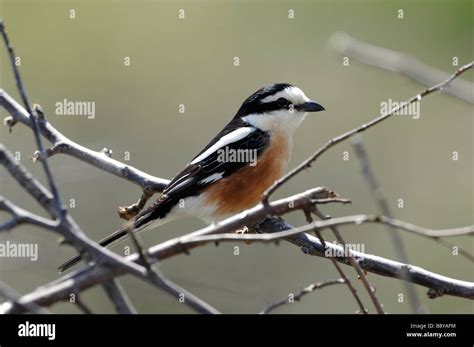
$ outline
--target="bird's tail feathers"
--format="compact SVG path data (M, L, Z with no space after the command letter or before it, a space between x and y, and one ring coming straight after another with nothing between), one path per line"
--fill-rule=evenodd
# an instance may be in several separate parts
M131 228L135 233L154 228L159 226L165 224L174 219L170 215L165 216L161 216L157 217L155 211L155 216L150 213L146 214L134 221L128 223L131 225L127 225L116 231L99 241L98 244L103 247L110 247L117 244L122 241L127 240L129 237L128 233ZM72 267L81 261L82 257L81 255L77 255L72 257L58 267L58 270L60 273ZM153 219L154 216L157 219Z

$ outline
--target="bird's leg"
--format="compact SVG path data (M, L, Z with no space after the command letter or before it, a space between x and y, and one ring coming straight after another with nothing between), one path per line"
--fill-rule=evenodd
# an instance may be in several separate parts
M126 220L130 220L134 218L143 208L148 200L155 193L151 189L145 188L142 193L138 201L132 205L123 207L119 207L118 211L119 217Z

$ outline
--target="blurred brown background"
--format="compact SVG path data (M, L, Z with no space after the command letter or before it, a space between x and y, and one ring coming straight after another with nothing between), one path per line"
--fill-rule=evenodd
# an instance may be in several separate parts
M408 53L426 63L451 73L453 56L459 57L460 65L472 61L472 1L240 1L42 1L0 0L0 11L21 61L21 71L31 99L40 102L48 119L67 136L92 149L112 148L114 158L124 160L124 152L130 152L130 164L157 176L170 178L231 119L245 97L266 83L291 82L302 88L308 96L324 105L328 111L309 116L295 136L292 168L327 140L378 115L381 100L406 100L424 87L398 75L364 66L353 60L344 68L341 58L331 53L326 43L333 32L342 31L374 44ZM397 116L363 134L376 173L397 218L430 228L447 228L473 224L473 106L440 93L422 100L420 120ZM201 247L190 254L165 261L160 267L170 278L227 313L257 312L267 304L316 281L338 278L330 261L303 255L297 248L285 243L279 245L240 245L240 256L233 256L233 244ZM75 199L76 207L70 211L85 232L97 240L122 225L115 212L118 206L135 202L140 192L136 186L76 160L58 155L50 160L64 200ZM324 211L334 216L377 212L377 208L360 173L360 166L348 141L328 151L311 170L299 175L275 194L278 198L323 184L352 199L353 205L324 207ZM58 277L56 267L73 252L71 248L57 246L57 237L26 225L0 237L0 241L39 243L39 261L0 259L0 279L24 293ZM473 280L473 265L430 240L402 233L411 263L456 279ZM286 306L276 312L299 313L354 313L358 308L346 287L336 286L305 297L302 302ZM140 313L189 313L189 309L169 297L130 277L122 281ZM396 259L388 232L383 226L344 227L346 241L364 243L366 252ZM31 131L18 124L10 135L4 126L0 131L0 141L13 151L20 151L22 164L43 179L41 168L28 159L35 149ZM401 281L368 275L388 313L410 313L409 302L397 303L397 295L406 291ZM423 301L433 313L474 313L473 301L449 297L429 300L425 288L416 287ZM204 226L199 220L181 220L141 235L149 246ZM64 100L96 102L96 117L92 121L83 116L55 116L55 103ZM43 212L1 168L0 193L31 211ZM83 297L95 312L114 312L101 288L89 290ZM18 98L3 45L0 54L1 88ZM372 306L352 269L345 268L372 312ZM71 304L63 303L53 306L53 312L70 313L79 311ZM452 240L473 251L473 242L470 238L458 238ZM295 226L305 223L301 212L287 217ZM178 20L178 9L185 9L186 20ZM397 9L404 9L405 19L397 19ZM406 202L402 210L395 205L400 197ZM178 112L179 103L187 106L184 115ZM295 19L288 19L288 9L295 10ZM350 160L343 161L343 151L350 151ZM452 161L452 151L459 152L459 161ZM131 66L123 66L126 55L131 58ZM76 10L76 19L69 19L70 9ZM233 65L235 55L240 58L240 66ZM473 81L471 71L462 77ZM114 249L123 253L123 244Z

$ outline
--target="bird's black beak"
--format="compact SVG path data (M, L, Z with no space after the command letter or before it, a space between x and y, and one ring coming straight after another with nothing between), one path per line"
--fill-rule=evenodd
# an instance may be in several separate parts
M297 107L298 111L307 112L315 112L324 111L325 109L323 106L313 101L309 101L302 104Z

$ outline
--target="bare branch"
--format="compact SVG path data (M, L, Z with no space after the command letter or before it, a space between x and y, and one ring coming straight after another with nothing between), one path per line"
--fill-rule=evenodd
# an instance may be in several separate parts
M21 224L30 224L38 226L43 228L49 230L56 228L57 224L56 222L53 222L45 218L34 214L25 210L14 204L10 201L1 196L0 197L0 210L6 211L11 215L11 219L3 223L0 223L0 231L8 231L17 226Z
M382 305L379 300L375 292L375 288L371 285L366 275L360 266L359 262L354 256L351 249L346 247L346 243L344 239L335 225L328 227L331 229L337 240L339 242L343 245L344 249L347 249L348 256L347 257L348 261L355 270L363 284L367 292L373 303L378 314L384 314L385 312ZM331 219L331 216L325 215L319 211L315 206L313 209L313 213L323 220L327 220ZM318 228L314 228L317 230Z
M41 206L49 213L52 218L57 218L58 214L55 208L54 200L50 192L36 179L18 162L15 159L11 153L0 143L0 164L5 167L12 177L19 183L21 187L33 197L38 203Z
M128 231L131 238L138 253L139 259L138 257L139 262L145 266L147 270L147 277L151 283L162 289L183 302L194 308L197 312L207 314L218 314L220 312L208 303L178 285L166 277L157 267L154 260L148 254L138 237L130 227Z
M16 205L2 196L0 194L0 211L5 211L11 214L11 219L5 222L0 224L0 231L7 231L21 224L30 224L38 226L43 228L47 230L51 230L57 227L58 223L50 221L50 220L27 211Z
M413 283L429 288L428 294L431 299L445 295L474 299L474 283L451 278L431 272L419 267L390 260L385 258L356 251L352 251L353 256L357 259L362 269L368 272L384 276L406 280L400 276L401 271L407 270L410 274L409 278ZM19 299L19 303L36 303L43 306L48 306L62 300L67 300L71 292L75 290L84 290L127 272L122 269L112 269L104 267L94 267L75 271L45 286L41 287ZM301 231L306 227L309 231L315 228L314 224L303 227L297 230L279 217L272 217L260 222L256 230L263 235L241 235L233 241L253 240L272 241L282 238L300 248L306 254L326 258L326 249L332 254L340 254L345 252L341 246L326 242L326 247L316 238ZM161 244L149 248L147 252L150 256L162 261L173 256L187 252L191 248L211 242L211 239L196 241L186 245L191 239L221 231L225 232L229 225L240 225L241 214L230 218L215 227L208 227L181 237L169 240ZM0 306L0 313L18 313L23 312L22 308L7 303ZM320 227L341 223L341 218L334 218L330 220L313 222ZM338 263L349 264L347 257L342 256L334 258ZM139 254L133 254L126 259L135 262L139 261ZM355 217L350 224L358 224L359 218ZM222 235L230 240L234 235ZM272 238L272 233L276 233L276 237Z
M383 191L380 186L371 167L369 158L362 139L362 135L360 134L352 138L352 143L357 156L361 164L363 176L379 208L381 214L390 218L392 218L391 212ZM408 263L408 258L403 241L400 236L398 231L394 226L387 225L398 260L404 263ZM417 313L427 313L427 310L421 302L414 286L410 281L404 281L404 282L413 311ZM404 275L409 276L406 272Z
M34 303L21 304L17 301L20 299L21 295L4 283L0 281L0 296L10 301L3 305L17 305L23 308L25 312L30 312L36 314L46 314L51 313Z
M218 224L215 232L192 236L194 233L181 237L180 246L187 248L196 244L212 242L226 242L224 241L239 242L251 241L254 242L272 242L294 236L304 232L309 232L315 229L320 230L336 226L359 225L370 223L384 224L398 228L424 237L434 238L446 236L474 235L474 226L469 226L452 229L434 230L421 227L395 219L377 215L352 215L327 219L323 221L314 221L313 223L282 232L274 232L270 234L255 235L249 234L238 235L233 233L226 233L228 228L220 228Z
M123 288L118 279L113 279L103 283L103 287L113 304L118 314L135 314L137 313L126 293Z
M44 118L39 118L38 122L40 133L54 146L46 153L50 155L61 153L71 156L109 173L127 180L144 188L157 192L162 191L169 181L148 174L133 167L120 162L111 158L102 152L94 151L76 143L65 136L55 128ZM26 110L11 97L4 90L0 89L0 103L9 113L11 117L6 119L5 124L10 125L19 122L29 127L32 127L32 123Z
M315 283L316 284L311 284L305 287L299 292L296 294L292 295L292 299L295 301L300 301L302 297L315 291L322 288L333 285L340 284L344 284L345 280L341 278L341 279L334 280ZM279 301L273 303L264 308L260 313L263 314L267 314L276 309L280 307L293 302L293 301L289 301L289 298L286 298Z
M83 302L79 294L80 293L75 293L75 303L83 313L88 314L93 314L92 310Z
M67 212L65 212L64 217L60 222L51 226L50 230L56 232L64 237L69 242L73 243L79 251L86 250L91 253L100 264L108 264L112 263L116 266L127 268L138 276L140 272L144 273L145 269L137 264L128 263L121 257L110 251L99 246L94 242L87 238ZM31 195L48 211L50 215L59 219L61 212L57 210L54 200L51 195L44 186L29 173L20 163L15 160L13 156L4 146L0 144L0 163L5 166L14 179ZM44 221L43 226L53 222Z
M124 273L128 273L157 287L165 290L172 286L171 282L160 278L148 276L148 270L142 266L119 256L109 250L98 245L87 237L78 226L66 210L62 219L57 223L45 220L42 226L63 236L68 242L72 243L79 252L86 251L85 255L88 256L88 260L93 259L98 266L108 267L113 272L120 270ZM11 153L0 144L0 162L7 167L8 171L12 174L19 173L15 178L22 187L39 201L46 201L45 205L41 205L53 216L59 215L59 213L52 199L49 198L49 194L44 186L32 177L21 164L15 161ZM209 305L201 305L199 299L180 287L175 287L174 290L166 290L170 293L177 297L181 295L186 295L185 304L195 309L199 312L212 313L218 313L218 311ZM13 305L12 310L18 309L22 310L21 306ZM14 206L10 203L5 206L11 210ZM10 222L5 227L9 227L14 223ZM18 213L23 214L26 213L18 210ZM82 309L87 310L83 306Z
M368 309L364 305L354 286L350 280L345 274L341 267L333 257L329 257L334 266L356 301L359 306L360 312L364 314L368 314ZM324 239L320 230L318 229L313 229L314 232L323 246L326 249L326 243ZM304 211L306 218L307 224L312 224L314 221L311 213L308 209Z
M426 89L405 102L401 103L388 112L383 114L364 124L336 137L330 140L299 165L279 179L263 194L262 201L264 205L268 205L268 201L270 197L278 188L305 169L310 168L313 163L324 153L335 145L340 143L355 135L355 134L363 132L370 128L387 119L416 101L419 101L423 98L437 91L441 90L459 76L474 66L474 62L471 62L461 67L457 71L444 81Z
M434 273L413 265L398 262L374 255L366 254L361 252L353 251L353 256L357 258L360 265L365 271L383 276L402 279L400 276L401 269L407 269L410 274L410 280L415 284L429 288L428 295L431 298L435 298L445 295L449 295L472 299L474 299L474 283L451 278ZM327 249L324 247L318 239L305 233L300 233L291 238L287 238L287 240L301 249L305 254L320 257L326 258L326 250L333 254L343 254L344 250L341 246L326 242ZM258 231L262 234L279 232L289 230L295 229L285 221L277 216L266 220L259 225ZM348 264L347 257L337 257L336 260L340 263ZM331 221L326 221L318 223L326 223Z
M337 32L332 35L329 42L330 45L339 55L353 58L365 64L385 70L399 73L425 86L430 86L448 78L449 74L445 72L424 64L415 58L400 52L370 44L361 40L355 38L344 32ZM445 93L472 104L474 103L473 91L474 87L473 83L461 79L454 81L449 87L442 89Z
M469 260L469 261L474 262L474 255L461 246L457 244L450 242L447 240L443 238L432 237L431 239L433 240L439 244L451 250L457 249L458 254L464 257Z
M35 108L31 108L27 93L20 76L19 70L15 62L15 55L13 49L13 47L5 30L3 20L0 19L0 31L7 49L18 90L31 122L35 140L38 150L42 159L42 164L50 189L52 193L55 206L61 220L64 218L65 210L62 204L58 189L53 178L49 165L47 161L39 130L38 121L37 123L38 115Z
M319 149L309 158L273 185L263 196L262 204L223 221L216 226L211 226L145 250L132 232L132 236L138 251L135 255L123 258L99 246L85 235L61 204L60 197L46 158L59 153L67 154L105 171L128 180L140 186L143 192L138 202L122 210L121 216L130 218L143 208L154 192L160 191L168 184L167 180L155 177L112 159L109 150L97 152L77 144L63 135L46 121L42 112L36 106L31 107L17 67L14 63L14 53L3 25L0 20L0 30L7 47L17 84L25 109L0 88L0 104L12 115L5 121L10 128L20 121L33 130L38 151L35 156L42 164L51 192L29 174L22 165L15 161L10 152L0 144L0 162L26 191L38 201L55 220L51 221L24 210L5 199L0 199L0 208L11 214L11 219L0 225L0 230L9 229L21 223L31 223L60 234L84 256L88 266L63 277L19 298L11 296L10 301L0 305L0 313L28 312L34 304L46 306L67 298L70 293L77 293L77 305L86 313L92 313L80 299L79 293L92 286L102 284L119 312L134 312L118 282L114 282L117 276L130 274L177 297L184 298L184 303L198 312L205 313L219 313L216 309L169 280L153 265L157 262L178 254L187 253L191 248L218 241L253 241L268 242L283 239L300 247L305 253L325 257L325 248L337 252L344 249L340 246L325 242L319 231L330 227L344 246L344 241L336 227L341 225L357 225L365 223L381 223L432 238L460 235L470 235L474 233L473 226L441 231L430 230L384 216L363 215L343 217L309 224L301 228L294 229L281 219L276 217L260 221L269 216L278 216L295 210L314 211L324 218L315 208L317 204L336 203L348 203L350 200L338 198L337 194L324 188L316 188L297 195L270 203L269 198L275 190L305 168L309 168L314 161L331 147L381 122L412 103L432 93L445 87L461 74L472 67L473 63L467 64L443 82L429 88L397 107L365 124L331 140ZM337 263L352 264L363 281L378 311L382 313L382 309L362 270L405 280L430 288L428 295L432 298L447 295L474 299L474 284L449 278L406 264L350 250L349 257L343 256L330 258L350 289L350 284ZM284 231L266 235L243 235L227 234L240 227L258 223L257 231L262 232ZM43 146L41 135L50 140L52 147L46 150ZM307 235L306 231L315 231L320 239ZM365 313L365 308L358 300L359 305ZM409 274L402 278L403 273Z
M199 313L210 314L219 314L220 312L215 308L209 304L188 291L178 285L169 279L165 276L156 267L153 272L149 273L149 277L152 282L169 293L178 298L181 299L182 302L191 307Z

